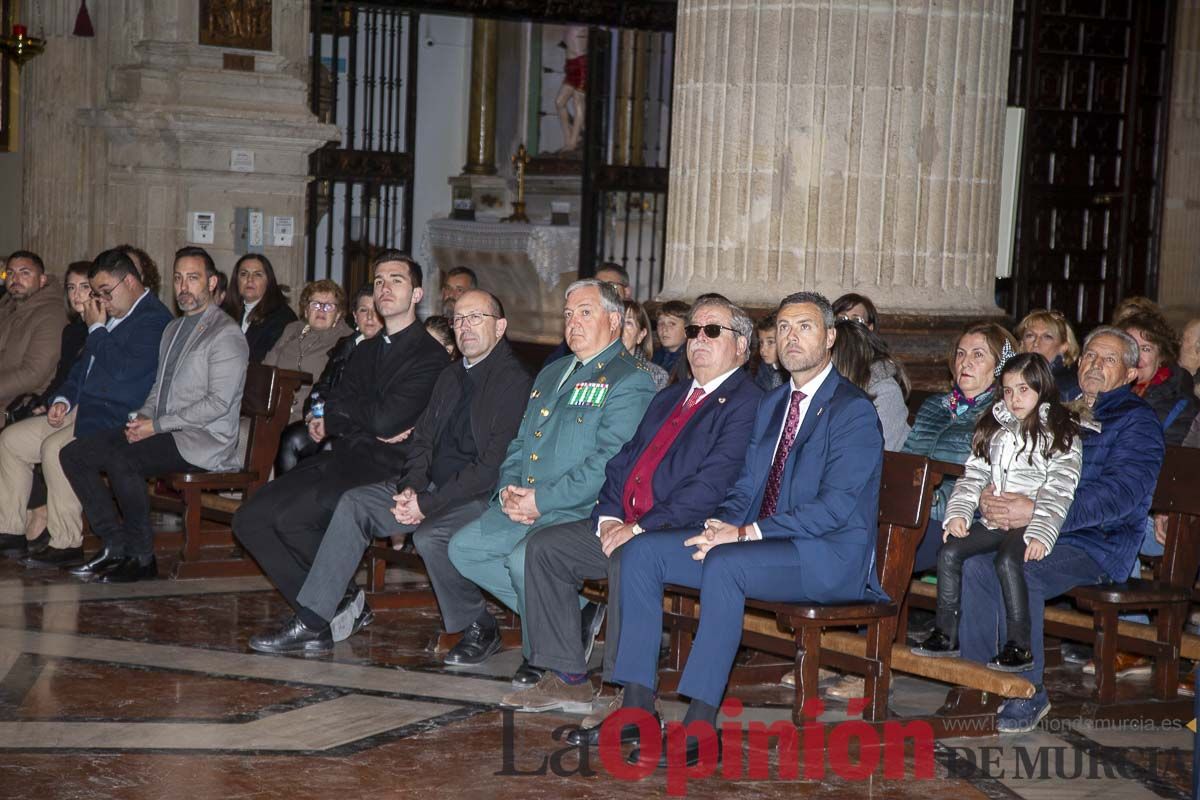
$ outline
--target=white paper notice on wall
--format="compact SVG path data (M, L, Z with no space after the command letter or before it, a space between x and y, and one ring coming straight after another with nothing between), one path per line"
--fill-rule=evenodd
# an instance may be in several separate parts
M237 149L232 149L230 159L230 170L237 172L255 172L255 156L254 151Z
M293 245L294 227L294 218L290 216L276 216L273 218L272 235L272 245L278 247L289 247Z
M189 241L195 244L210 244L214 243L215 217L215 212L190 212L188 229L189 235Z

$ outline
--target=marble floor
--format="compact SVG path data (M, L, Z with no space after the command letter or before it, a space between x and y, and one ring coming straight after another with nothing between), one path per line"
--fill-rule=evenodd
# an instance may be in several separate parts
M918 757L905 750L903 775L886 774L883 767L860 778L815 759L825 774L791 773L772 748L765 777L726 770L715 776L657 773L634 781L593 751L585 757L561 740L579 718L564 714L512 714L497 707L520 655L508 649L475 670L446 670L430 647L440 628L434 609L378 613L375 623L322 659L282 658L250 653L247 638L278 620L286 608L262 578L145 582L122 587L81 584L59 573L26 571L12 561L0 561L0 798L269 798L426 797L437 791L449 797L656 797L668 793L695 796L862 798L1189 798L1193 734L1183 727L1111 728L1051 715L1042 728L1025 736L940 740L934 749L930 777L913 776ZM735 692L747 704L742 718L768 723L790 718L789 690L771 685ZM892 709L906 715L933 712L946 695L942 685L901 677ZM1087 687L1075 666L1056 669L1053 685ZM854 738L843 761L853 767L866 757ZM848 719L846 708L831 701L823 722ZM679 718L683 705L667 701L665 715Z

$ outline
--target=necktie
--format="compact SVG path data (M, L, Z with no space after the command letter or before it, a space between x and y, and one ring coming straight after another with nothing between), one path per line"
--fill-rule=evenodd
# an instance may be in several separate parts
M569 383L570 379L576 374L583 365L583 361L576 359L572 368L568 374L562 379L558 387L560 389Z
M689 410L698 404L703 398L705 394L704 390L700 387L696 387L683 405L684 410Z
M760 511L759 520L775 514L787 460L798 430L800 418L800 404L807 395L795 389L791 394L786 422L771 465Z

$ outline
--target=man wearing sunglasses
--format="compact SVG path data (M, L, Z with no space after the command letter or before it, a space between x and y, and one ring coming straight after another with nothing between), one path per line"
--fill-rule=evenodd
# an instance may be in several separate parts
M623 616L613 680L624 687L623 706L654 714L664 585L671 583L699 588L701 611L696 638L677 690L691 700L684 722L707 722L700 730L715 731L717 714L741 638L745 598L782 602L843 603L884 597L876 575L874 560L883 442L880 424L871 399L837 372L830 361L835 335L833 308L821 294L802 292L785 297L776 314L777 353L792 379L763 396L739 476L713 514L703 524L632 538L620 551L620 587ZM684 757L688 764L699 762L701 737L687 736ZM643 750L633 751L631 761L641 761Z
M546 671L537 686L505 696L501 704L524 711L590 711L592 690L587 677L587 660L599 622L582 630L576 599L584 581L607 578L609 608L603 678L610 681L616 656L620 622L617 566L620 549L636 536L656 536L656 531L688 528L698 531L725 495L740 471L762 393L744 367L754 326L745 312L725 299L710 298L691 307L686 323L686 355L694 378L668 386L653 398L632 439L608 462L597 504L590 517L539 530L528 539L525 561L526 615L523 621L532 646L531 664ZM601 714L568 736L571 744L598 744Z
M82 563L82 506L61 468L58 452L76 438L123 427L129 412L138 410L152 386L158 364L159 342L172 314L143 284L135 266L127 253L114 249L99 254L87 274L92 293L83 310L83 319L89 330L85 345L57 395L51 400L47 414L31 417L5 430L0 442L0 528L7 530L21 513L31 485L33 465L41 463L47 487L49 547L22 560L28 567L64 567Z

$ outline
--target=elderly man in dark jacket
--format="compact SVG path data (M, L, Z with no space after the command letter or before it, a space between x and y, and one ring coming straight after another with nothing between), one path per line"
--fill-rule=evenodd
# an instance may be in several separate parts
M473 616L461 623L452 618L457 607L473 608L474 597L483 605L479 590L456 571L446 554L451 535L485 511L508 446L519 427L531 381L503 337L507 322L500 301L485 291L469 291L457 299L453 321L456 342L464 358L441 372L425 411L413 429L405 462L395 478L350 490L340 499L309 571L289 562L271 576L297 615L280 630L251 638L250 647L261 652L322 652L362 627L371 618L361 593L351 581L364 551L373 539L411 532L439 598L466 598L442 605L449 629L458 630L475 621Z
M1075 405L1082 417L1083 467L1076 494L1053 551L1042 560L1026 562L1025 571L1029 594L1034 667L1026 676L1037 688L1033 698L1008 700L998 714L997 727L1000 732L1026 732L1033 729L1051 707L1042 682L1044 659L1042 626L1045 601L1078 586L1125 580L1143 542L1146 519L1165 452L1162 427L1152 408L1131 391L1139 355L1137 342L1125 332L1109 326L1095 329L1086 340L1078 369L1082 397ZM960 633L962 657L986 663L1006 640L1004 607L999 581L990 556L973 556L964 563ZM981 513L1003 529L1024 527L1030 520L1034 501L1008 492L995 498L987 486L981 498Z

